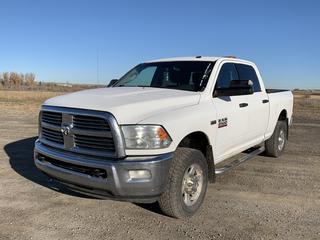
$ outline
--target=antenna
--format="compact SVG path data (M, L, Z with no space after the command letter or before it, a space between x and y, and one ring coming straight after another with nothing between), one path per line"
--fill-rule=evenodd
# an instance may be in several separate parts
M97 81L98 86L100 81L99 80L99 50L97 50L97 67L96 72L97 70L96 74L98 75L96 75Z

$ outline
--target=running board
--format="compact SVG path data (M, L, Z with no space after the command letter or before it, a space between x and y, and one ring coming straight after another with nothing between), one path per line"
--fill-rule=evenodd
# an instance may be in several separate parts
M265 151L265 147L263 146L261 146L261 147L255 150L238 159L237 159L230 163L220 168L215 169L215 174L218 175L222 174L230 170L244 162L245 162L251 159L257 155Z

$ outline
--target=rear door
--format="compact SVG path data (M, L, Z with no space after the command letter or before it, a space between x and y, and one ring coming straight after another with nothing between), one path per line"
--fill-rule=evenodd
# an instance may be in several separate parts
M247 133L249 127L248 114L248 108L246 104L248 103L248 95L241 95L239 96L232 96L214 97L213 95L212 101L217 113L217 118L216 122L217 126L217 135L215 136L216 140L215 153L216 151L216 161L218 162L232 155L236 152L238 153L248 140ZM229 88L231 80L239 80L238 73L234 63L224 63L221 67L215 85L215 89L222 88Z
M247 95L247 101L248 105L247 109L248 115L248 120L249 126L247 130L248 138L250 144L259 143L264 140L264 135L266 131L268 123L269 115L269 102L267 93L262 88L257 75L256 71L253 66L245 64L235 64L240 80L251 80L253 83L254 93L250 95Z

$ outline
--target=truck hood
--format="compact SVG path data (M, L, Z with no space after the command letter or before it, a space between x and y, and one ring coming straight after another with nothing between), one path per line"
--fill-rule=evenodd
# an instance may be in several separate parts
M72 108L96 110L110 112L115 116L119 124L135 124L149 117L179 108L198 104L200 99L200 94L196 92L168 89L135 87L116 87L114 88L105 88L85 90L56 97L50 99L45 102L44 105L51 106L68 107Z

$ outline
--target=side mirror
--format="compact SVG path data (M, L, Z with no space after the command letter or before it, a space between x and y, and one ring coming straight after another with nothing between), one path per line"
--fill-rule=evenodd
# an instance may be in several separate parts
M119 80L117 79L113 79L108 83L107 87L111 87Z
M219 88L215 89L213 96L215 97L224 96L229 96L246 95L253 94L254 90L253 89L253 82L250 80L233 80L230 82L230 86L227 88Z

